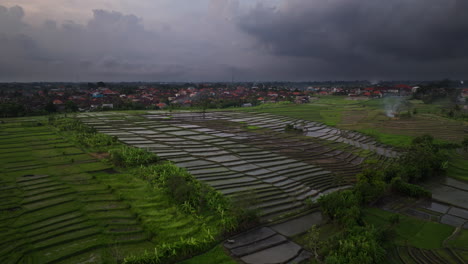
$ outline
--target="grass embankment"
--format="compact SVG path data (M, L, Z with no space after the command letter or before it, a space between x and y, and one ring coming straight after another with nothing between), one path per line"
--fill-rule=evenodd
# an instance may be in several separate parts
M161 262L176 258L167 252L174 251L178 257L186 257L212 247L225 229L225 224L216 212L204 211L188 212L162 187L151 184L135 175L132 170L125 168L118 168L118 172L114 170L114 166L96 159L71 143L69 138L87 145L89 151L96 144L101 151L110 145L117 150L124 147L113 140L98 134L93 137L84 137L68 131L65 139L48 126L37 126L38 122L46 123L43 118L29 123L19 119L0 125L0 172L2 187L1 219L0 230L2 229L0 258L2 263L28 262L43 263L55 262L72 263L87 261L102 263L115 263L130 255L147 257L139 260L143 263L156 255L143 252L154 252L157 248ZM134 162L131 158L128 162Z
M468 151L458 150L456 151L452 151L452 153L451 158L449 162L449 166L447 171L447 175L454 178L459 180L468 181Z
M468 247L468 231L463 229L453 235L455 230L454 227L438 223L421 220L413 217L393 213L375 208L368 208L364 210L363 219L368 223L380 229L393 224L394 235L393 242L391 246L393 249L388 250L388 255L389 259L386 263L400 263L402 258L407 264L417 262L421 259L425 259L424 263L465 263L468 259L468 254L466 254ZM398 215L399 223L393 223L389 222Z
M397 214L375 208L366 208L363 212L363 218L366 223L373 225L379 229L383 228L391 224L389 221L392 217L398 216L398 222L394 226L394 230L396 236L394 240L396 245L407 246L411 246L424 249L435 249L443 247L443 241L451 235L455 228L450 226L434 222L425 221L415 218L399 214Z
M238 263L229 257L225 251L222 245L218 245L209 251L204 254L200 255L188 260L182 262L179 264L211 264L209 263L218 264L234 264Z

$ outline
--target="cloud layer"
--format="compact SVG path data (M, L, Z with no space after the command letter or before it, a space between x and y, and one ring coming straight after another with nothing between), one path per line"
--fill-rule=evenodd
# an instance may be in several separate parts
M77 81L95 80L150 81L174 81L230 79L231 71L242 64L242 52L233 53L233 50L243 50L242 45L227 36L243 33L230 21L228 15L236 6L229 1L223 1L209 8L201 19L190 21L190 19L168 24L163 23L152 25L150 30L145 24L143 18L130 14L99 9L92 11L92 17L83 24L69 20L62 22L47 19L39 25L27 24L24 19L25 12L21 6L0 7L0 81L66 80ZM218 30L221 34L217 35Z
M418 78L466 76L466 70L468 53L468 20L465 13L468 8L468 2L463 0L416 0L412 1L398 0L381 1L369 0L289 0L274 8L266 7L260 4L254 8L240 20L239 25L243 30L257 39L261 48L274 55L286 57L298 57L314 59L323 64L323 74L328 75L335 69L335 73L338 77L341 70L347 78L368 78L374 75L386 78Z
M468 78L468 20L464 16L468 2L463 0L392 0L386 1L364 0L257 0L255 4L246 5L244 0L204 0L177 8L181 1L142 1L137 4L122 0L110 1L104 0L92 1L67 1L71 5L51 12L20 0L24 7L14 5L0 6L0 81L96 81L205 81L230 80L233 74L236 80L311 80L340 79L415 79ZM52 17L59 12L70 14L75 20Z

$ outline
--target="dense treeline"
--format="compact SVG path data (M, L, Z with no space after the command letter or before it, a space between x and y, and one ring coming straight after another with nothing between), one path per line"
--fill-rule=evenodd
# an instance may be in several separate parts
M420 87L415 91L413 95L413 99L418 99L423 101L424 103L429 104L433 102L442 98L449 98L453 101L456 100L460 92L456 87L455 83L447 79L437 82L433 82L425 84L420 85Z

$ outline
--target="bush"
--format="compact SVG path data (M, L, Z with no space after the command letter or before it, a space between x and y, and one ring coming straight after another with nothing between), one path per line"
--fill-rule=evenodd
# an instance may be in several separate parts
M368 204L377 200L381 197L386 193L387 186L383 179L384 179L384 174L382 170L375 167L378 165L378 161L374 160L369 160L364 163L365 167L362 172L357 175L358 181L354 188L355 192L359 195L361 203L364 204Z
M114 145L118 143L117 137L114 137L99 133L93 128L87 125L82 123L78 120L66 118L57 118L52 115L49 119L49 123L55 127L62 132L73 132L71 134L72 140L76 142L77 144L86 148L91 148L95 150L105 150L109 147Z
M416 182L422 180L439 176L444 174L446 169L446 163L449 158L444 148L450 148L453 146L449 145L435 143L433 137L429 135L424 135L414 139L409 148L385 171L385 179L389 182L392 178L399 177L405 181L412 182Z
M233 209L233 213L238 219L239 224L240 224L239 228L242 229L248 228L259 223L259 211L257 207L258 203L258 199L256 195L253 191L248 191L234 196L230 199L232 204L237 205Z
M150 164L158 161L158 157L154 154L138 148L130 147L124 145L119 148L110 150L109 149L110 158L111 162L120 167L132 167Z
M325 259L325 263L330 264L364 264L381 263L385 260L386 253L385 249L381 245L383 241L381 241L382 235L378 230L371 226L364 227L360 226L354 226L354 227L344 232L332 241L332 248Z
M430 197L433 195L429 191L420 186L404 182L401 178L397 177L392 180L392 186L393 190L399 193L410 196L411 197L419 198L426 197Z
M357 224L361 221L361 217L360 198L354 191L350 190L346 190L339 192L335 192L321 197L319 201L322 211L329 217L343 226L353 226Z

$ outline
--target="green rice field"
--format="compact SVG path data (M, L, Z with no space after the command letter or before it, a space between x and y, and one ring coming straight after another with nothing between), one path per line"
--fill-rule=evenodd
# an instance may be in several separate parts
M117 263L123 260L126 256L142 254L146 251L151 252L160 245L180 241L181 238L205 236L207 230L211 229L212 234L217 234L217 220L207 216L195 216L185 213L164 194L152 188L145 182L125 172L117 172L112 166L94 158L56 134L51 127L36 124L44 119L39 119L32 122L21 120L10 120L0 126L0 176L1 186L0 263Z

